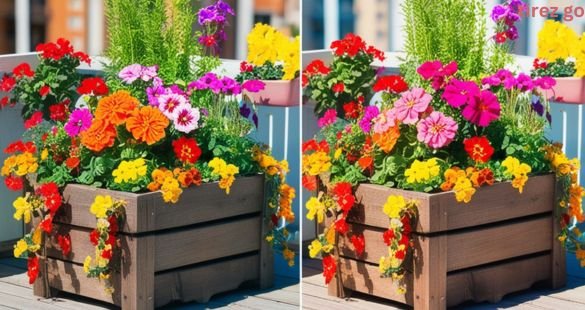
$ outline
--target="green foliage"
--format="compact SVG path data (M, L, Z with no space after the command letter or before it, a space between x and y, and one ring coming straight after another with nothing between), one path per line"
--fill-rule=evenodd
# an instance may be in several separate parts
M548 63L545 68L537 68L532 70L531 75L533 77L541 77L545 76L558 77L572 77L575 75L576 71L575 63L571 61L567 61L563 59L557 59L556 61Z
M159 65L159 76L166 81L191 81L197 76L214 68L219 65L219 60L214 58L202 57L195 64L192 56L201 55L201 48L192 32L196 16L190 0L105 0L109 43L105 54L111 61L106 71L109 83L114 83L113 89L121 87L120 81L112 78L124 67L136 63L146 66Z
M239 82L242 83L247 80L253 80L257 79L262 80L282 80L284 73L283 67L281 64L277 64L267 61L261 66L253 66L252 71L242 72L238 74L235 79Z

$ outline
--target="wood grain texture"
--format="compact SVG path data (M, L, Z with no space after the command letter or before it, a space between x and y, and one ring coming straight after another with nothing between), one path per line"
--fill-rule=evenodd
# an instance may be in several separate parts
M155 297L154 291L155 283L155 258L156 252L154 235L148 235L139 237L129 236L121 240L122 257L120 289L121 299L121 305L123 309L154 309Z
M260 289L265 289L273 286L274 277L273 273L274 267L274 258L271 244L265 241L266 237L271 230L270 225L271 218L267 213L268 207L267 205L268 201L264 200L262 207L262 212L258 224L260 228L259 241L260 239L260 252L258 264L259 264L259 274L258 285ZM263 188L262 197L264 196L264 192L268 190L266 184Z
M497 183L492 186L483 187L477 191L470 203L466 204L456 202L453 192L429 194L389 188L377 185L367 184L360 184L356 191L356 198L358 202L350 214L348 221L382 228L386 228L388 224L387 218L382 211L382 207L389 195L402 195L408 199L415 199L419 201L419 216L416 231L422 233L428 233L444 231L481 225L524 216L543 213L552 211L554 206L554 175L537 176L529 178L522 194L512 187L510 182Z
M551 277L551 272L550 268L551 260L551 255L544 255L533 258L530 258L519 261L501 264L495 266L475 268L475 269L453 274L447 277L447 286L448 306L453 306L468 300L472 300L476 302L481 302L486 301L494 303L500 301L503 296L511 292L520 291L529 288L537 282L546 280Z
M90 231L89 229L63 224L53 224L53 230L59 234L69 234L71 241L71 251L68 256L63 256L60 246L56 237L51 238L46 240L47 252L47 256L57 259L76 263L83 264L85 257L89 255L91 256L95 255L95 248L91 243L89 237ZM126 236L118 235L118 238L123 238Z
M557 236L559 235L561 231L559 210L555 209L553 213L552 220L552 234L549 239L552 244L552 248L551 267L552 271L551 280L551 287L554 289L558 289L564 287L567 281L566 258L566 251L563 245L559 241ZM555 187L555 192L561 188Z
M179 202L175 204L165 203L159 192L137 194L96 188L84 185L72 184L66 186L63 195L65 202L55 220L56 222L89 228L95 227L95 217L87 211L97 195L109 195L114 198L127 200L125 224L121 228L121 232L132 233L139 233L185 226L214 220L229 217L261 211L264 198L263 194L264 178L261 174L256 176L236 178L230 194L226 195L225 191L219 188L217 183L207 183L184 190Z
M242 220L237 220L186 230L176 231L155 235L155 249L154 253L155 271L161 271L215 259L258 250L260 249L261 239L260 215Z
M446 280L447 270L447 236L443 235L432 237L420 236L416 236L415 249L415 254L413 258L413 271L414 275L413 286L413 291L414 297L413 304L416 309L446 309L447 299L447 294L446 290L447 284Z
M158 307L173 301L179 301L183 302L196 301L200 303L206 303L215 294L231 290L236 289L242 284L247 281L256 280L258 277L260 263L260 256L256 255L244 257L206 265L158 274L155 279L156 304L154 305Z
M540 218L525 220L498 226L480 228L465 232L450 234L447 237L447 271L452 271L498 261L519 256L551 250L552 246L551 239L553 235L552 227L551 214Z

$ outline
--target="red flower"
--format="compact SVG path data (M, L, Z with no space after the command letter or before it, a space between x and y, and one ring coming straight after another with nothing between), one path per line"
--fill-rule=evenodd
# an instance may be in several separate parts
M4 151L4 152L8 154L12 154L18 152L23 152L35 153L36 151L36 147L32 141L26 142L28 143L24 143L20 140L16 140L18 141L13 142L6 147Z
M31 68L28 63L21 63L13 69L13 72L14 76L20 78L24 76L31 77L33 77L35 73L31 69Z
M403 92L408 90L408 85L401 76L395 75L385 76L379 77L375 84L374 83L373 90L376 92L384 91L396 94Z
M89 235L90 241L94 246L97 246L99 242L99 237L100 239L99 232L95 229L91 231Z
M507 39L506 32L500 32L495 35L495 39L496 43L505 43Z
M383 237L384 243L388 246L390 246L392 243L395 237L395 234L393 229L388 229L383 233Z
M193 138L188 138L184 136L172 142L174 152L176 156L181 162L194 164L199 158L201 154L201 150L197 144L197 141Z
M88 65L91 64L91 60L89 56L87 54L80 51L76 51L78 52L73 53L73 56L79 60L80 62L84 62L88 64Z
M48 183L41 184L37 190L37 194L42 196L46 198L51 195L58 194L59 190L58 186L53 182L48 182Z
M345 88L345 86L343 82L341 82L334 84L332 87L332 91L336 93L340 93L344 92Z
M399 250L395 252L395 257L398 259L403 260L405 258L406 252L405 250Z
M410 239L408 235L407 234L403 234L402 233L401 238L399 241L399 245L405 245L403 246L407 247L409 243L409 239Z
M50 214L45 217L45 219L39 224L39 228L46 232L50 234L52 231L53 226L52 224L53 218L51 214Z
M353 206L355 202L355 198L352 192L352 185L347 182L341 182L337 183L333 189L333 192L337 203L342 210L343 210L344 216L348 216L347 215Z
M62 201L62 199L59 193L54 193L56 194L52 194L45 197L45 205L49 212L54 215L58 210L61 205Z
M316 176L304 175L302 177L302 186L308 190L311 191L315 191L317 188L317 180Z
M301 79L301 86L304 88L308 85L309 81L309 80L306 74L304 73L303 72Z
M342 40L332 41L330 48L333 49L335 56L343 56L347 54L347 56L352 57L356 56L360 51L365 51L367 47L365 42L362 38L351 33L348 33Z
M534 69L546 69L548 66L548 62L547 64L546 60L542 60L537 58L535 58L533 62L533 65Z
M360 115L361 109L361 105L358 104L352 101L343 105L343 107L345 114L345 118L350 119L357 119Z
M118 232L119 228L118 221L117 217L112 215L113 216L108 217L109 226L109 230L110 234L115 234Z
M412 229L411 225L411 221L410 217L406 216L404 216L401 218L402 226L402 234L406 234L407 235L411 233Z
M80 95L84 95L103 96L108 94L109 90L107 86L103 80L99 77L91 77L83 80L80 85L77 89L77 91Z
M303 142L302 149L303 153L305 153L311 151L322 151L326 153L329 153L329 146L327 142L328 141L323 140L319 142L316 142L316 140L312 139L308 141L304 143Z
M242 61L240 64L240 71L243 72L252 72L254 68L254 66L250 64L245 61Z
M115 245L117 240L115 234L110 233L108 236L108 239L106 240L106 244L111 245L113 248Z
M16 191L21 191L23 188L23 179L20 177L9 175L10 176L6 177L4 181L6 186L9 190Z
M37 45L36 51L41 53L41 57L45 59L51 59L57 61L63 57L67 55L71 55L73 52L73 48L68 40L61 38L59 38L56 43L51 42ZM85 54L79 52L75 54L77 58L87 62L86 60L89 60Z
M71 251L71 239L69 234L65 234L67 235L58 235L58 242L59 246L61 249L63 256L68 256Z
M385 53L377 49L373 46L369 46L366 51L367 54L369 54L375 58L376 58L381 61L384 61L385 59Z
M44 85L40 88L39 92L40 96L44 98L46 96L51 92L51 88L47 85Z
M494 152L494 148L490 144L489 140L485 136L477 137L478 136L470 138L464 140L464 148L472 160L477 161L475 162L485 163L489 161Z
M322 262L323 270L323 274L325 278L325 285L329 284L335 275L336 271L336 264L335 260L332 255L328 255L324 257L323 258Z
M334 229L341 234L346 234L349 230L349 226L346 221L345 218L340 218L335 222Z
M361 158L357 161L358 163L358 164L363 171L370 170L373 166L373 158L370 156L366 156Z
M27 274L29 278L29 284L33 284L36 280L38 276L39 272L39 260L38 256L34 255L35 256L29 257L27 265Z
M359 235L354 235L351 237L351 241L354 247L355 251L358 256L361 256L363 253L365 249L365 239L363 235L363 234Z
M330 68L326 66L322 60L318 59L317 59L315 60L314 60L306 67L305 72L308 76L311 76L315 74L327 75L331 70Z
M112 250L110 249L108 250L103 250L101 254L102 258L110 260L112 257Z
M65 164L70 170L74 169L79 166L80 162L80 159L77 157L71 157L66 160L65 159Z
M12 90L16 84L16 80L13 78L7 75L4 75L2 79L1 81L0 79L0 91L4 92L8 92L12 91Z
M1 108L14 104L9 100L11 99L7 96L0 98L0 107L3 107Z
M67 101L49 106L50 118L55 121L62 122L66 121L68 117L68 111L69 113L68 106L69 103L67 99Z

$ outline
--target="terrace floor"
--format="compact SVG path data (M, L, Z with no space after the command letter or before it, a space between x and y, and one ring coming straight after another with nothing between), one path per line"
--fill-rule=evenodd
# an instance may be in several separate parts
M82 309L86 310L109 309L116 309L110 305L89 299L62 292L57 298L45 299L34 296L26 274L26 261L7 258L0 260L0 310L8 309L63 310ZM164 309L211 309L227 307L233 309L255 309L262 310L266 309L285 310L299 309L300 302L299 293L299 285L297 279L275 276L275 287L267 290L257 290L243 289L214 296L208 304L199 304L193 303L168 306Z
M585 278L581 278L569 276L567 280L567 285L564 289L556 290L534 289L509 295L497 304L484 303L476 304L471 303L459 306L457 309L483 310L490 309L531 309L572 310L585 309ZM344 310L409 309L406 306L368 295L355 292L350 298L344 299L329 296L321 272L321 261L304 258L303 263L302 294L303 309L320 310L327 309Z

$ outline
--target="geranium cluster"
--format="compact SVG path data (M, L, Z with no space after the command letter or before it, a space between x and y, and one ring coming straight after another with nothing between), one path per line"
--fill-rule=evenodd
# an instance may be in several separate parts
M323 115L327 109L341 110L345 105L356 106L358 98L363 98L362 102L372 94L373 81L378 73L371 66L375 59L382 61L386 58L384 53L372 46L366 44L362 38L351 33L346 35L343 39L332 42L331 47L334 56L331 65L327 66L322 60L315 59L304 70L302 76L302 84L305 95L316 102L315 111L318 115ZM351 68L356 71L348 72L346 68Z
M230 5L222 0L218 0L216 3L200 9L198 13L198 23L202 28L202 32L197 41L208 51L214 55L219 54L220 48L220 43L226 40L225 27L227 23L227 19L230 15L235 17L235 13Z
M518 39L518 31L515 25L520 19L522 14L527 8L526 4L521 0L508 0L503 4L497 5L492 9L491 18L496 24L496 33L494 38L496 43L501 44L505 43L509 41L514 41Z

